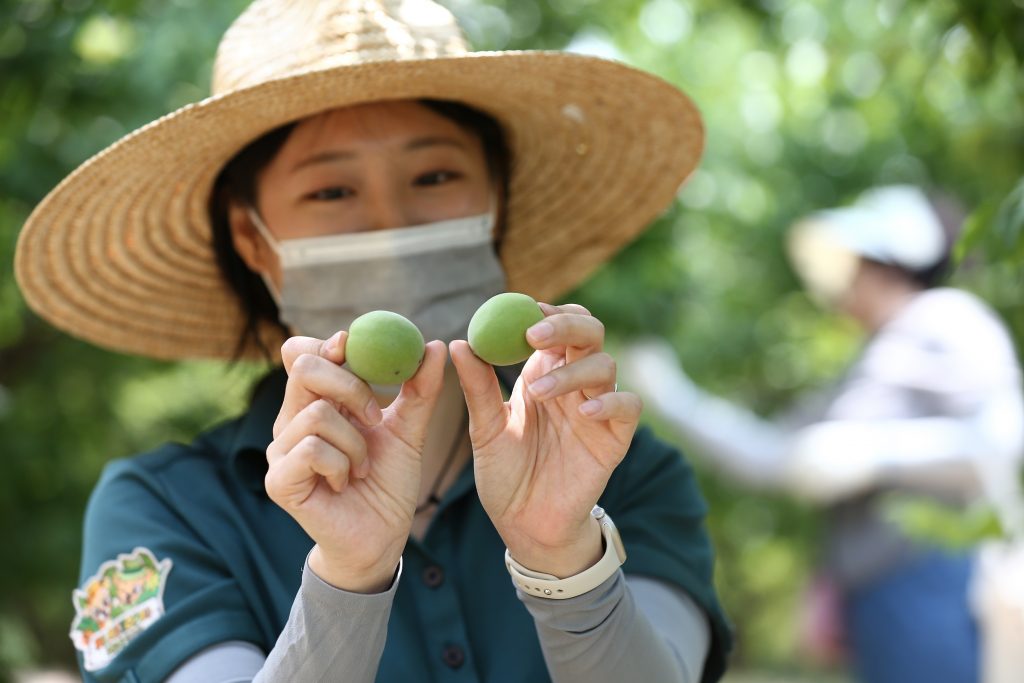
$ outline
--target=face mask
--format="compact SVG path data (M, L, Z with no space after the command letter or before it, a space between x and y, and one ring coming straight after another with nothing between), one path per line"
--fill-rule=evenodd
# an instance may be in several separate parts
M490 297L505 290L505 276L492 244L494 212L412 227L277 241L270 233L255 210L249 209L250 218L281 262L282 286L279 293L265 273L262 278L278 305L280 319L296 333L326 339L339 330L347 329L355 318L367 312L380 309L393 311L410 319L418 327L427 341L465 338L469 320L478 307Z

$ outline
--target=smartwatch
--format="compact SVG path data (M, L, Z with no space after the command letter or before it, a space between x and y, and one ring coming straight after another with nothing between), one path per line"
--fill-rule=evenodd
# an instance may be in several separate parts
M591 512L591 516L599 521L605 548L603 556L595 565L575 575L563 579L528 569L514 560L506 548L505 563L515 585L524 592L537 597L549 599L567 599L581 595L592 590L610 578L626 560L626 554L619 533L609 515L600 506L595 506Z

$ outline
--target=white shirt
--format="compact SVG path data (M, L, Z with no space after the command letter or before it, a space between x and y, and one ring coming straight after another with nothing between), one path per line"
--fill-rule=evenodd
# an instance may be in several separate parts
M665 345L632 347L624 357L623 374L678 431L697 453L740 481L756 487L783 489L821 503L835 502L883 485L969 501L987 494L1006 518L1021 526L1016 472L1024 452L1024 401L1021 390L1021 373L1010 336L999 318L979 298L958 289L941 288L920 292L874 335L847 374L822 402L817 417L796 422L764 420L746 409L702 391L680 370L674 352Z

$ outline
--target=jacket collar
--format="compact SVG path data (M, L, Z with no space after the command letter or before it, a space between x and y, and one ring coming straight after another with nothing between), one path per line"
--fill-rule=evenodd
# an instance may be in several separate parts
M287 376L283 368L276 368L261 379L257 384L253 392L249 410L237 422L237 428L233 439L230 443L227 454L230 468L246 487L254 491L265 493L264 481L267 470L266 451L273 438L273 425L281 406L284 395Z

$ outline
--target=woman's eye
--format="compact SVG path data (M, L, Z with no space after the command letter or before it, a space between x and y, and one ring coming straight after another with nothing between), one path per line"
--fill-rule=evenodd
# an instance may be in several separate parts
M319 190L308 195L310 199L321 201L330 201L343 199L351 196L355 193L350 189L345 187L327 187Z
M415 179L414 184L420 186L431 186L443 184L459 178L459 174L451 171L446 171L440 170L426 173L419 176Z

